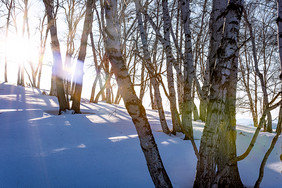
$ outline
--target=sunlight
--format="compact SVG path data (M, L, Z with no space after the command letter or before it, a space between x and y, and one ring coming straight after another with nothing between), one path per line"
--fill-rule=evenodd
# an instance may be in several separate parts
M86 148L86 145L85 144L81 144L76 147L78 148Z
M32 42L32 41L25 38L23 38L17 35L10 35L8 39L7 40L6 50L5 52L7 56L8 60L19 65L25 64L26 63L31 62L34 64L37 60L38 54L38 50L36 44Z
M137 133L136 135L131 135L123 136L109 137L108 139L112 141L113 142L117 142L131 138L137 138L138 137Z
M127 136L118 136L114 137L109 137L108 139L112 141L113 142L117 142L130 138Z
M61 148L54 149L53 148L52 153L55 153L67 150L68 148L63 147Z

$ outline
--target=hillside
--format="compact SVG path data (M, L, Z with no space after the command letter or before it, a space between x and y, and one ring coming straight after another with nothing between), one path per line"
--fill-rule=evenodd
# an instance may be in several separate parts
M81 104L82 114L71 114L57 115L58 106L56 97L42 95L40 90L20 87L10 84L0 83L0 187L85 187L154 187L150 177L134 126L124 107L119 105L111 105L104 103L95 104L85 101ZM166 169L174 187L192 187L196 168L196 158L191 143L182 139L184 135L170 136L162 134L157 112L152 110L147 110L147 114ZM239 163L239 168L243 184L252 188L258 176L258 171L261 161L275 134L261 132L253 150L247 158ZM282 187L282 163L279 158L282 151L281 135L278 142L269 158L265 168L265 175L261 187ZM237 143L238 154L242 153L247 147L255 129L251 127L237 125L238 135ZM194 122L194 132L197 146L199 147L200 139L204 124L200 122ZM170 114L166 113L169 125L171 126Z

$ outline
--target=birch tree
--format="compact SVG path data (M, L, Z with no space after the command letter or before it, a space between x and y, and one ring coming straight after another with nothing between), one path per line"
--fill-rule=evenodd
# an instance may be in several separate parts
M214 69L211 76L211 86L207 113L207 117L201 141L200 150L200 157L197 163L197 169L196 178L194 183L194 187L211 187L215 181L216 169L221 170L228 160L236 156L236 122L235 115L236 93L238 58L238 48L237 44L243 5L242 0L230 0L226 9L224 33L220 46L218 50ZM236 163L228 167L229 169L228 173L224 174L218 182L218 186L228 187L232 186L239 187L243 187Z
M184 92L183 103L182 108L183 106L182 119L182 123L184 128L188 132L188 136L191 140L193 137L192 116L193 108L194 108L192 94L192 89L194 73L193 57L192 50L191 34L190 27L190 9L189 0L181 0L181 15L184 27L185 39L185 47L184 68Z
M216 53L219 47L220 43L222 37L224 20L223 13L225 11L227 4L228 0L213 0L212 6L212 10L210 18L210 42L209 47L208 58L205 72L203 85L202 88L203 93L202 100L200 100L200 118L203 122L204 121L206 120L208 99L209 91L209 86L212 72L214 67L216 55Z
M170 131L167 124L164 112L162 103L162 99L159 88L159 84L157 80L156 71L154 66L151 61L151 57L149 51L147 41L147 35L144 28L143 24L142 17L140 10L140 1L136 0L135 3L137 19L138 19L138 23L139 31L141 36L143 53L144 55L144 63L147 69L150 76L150 79L151 83L153 86L155 94L155 98L159 115L162 128L163 132L169 135Z
M106 52L110 60L123 100L126 108L136 128L140 142L141 147L145 156L150 174L154 183L156 187L172 187L171 183L163 165L160 155L151 130L150 125L146 116L145 110L139 98L137 97L126 66L125 61L122 56L120 38L121 37L120 33L120 24L118 19L117 6L117 0L109 0L104 3L105 8L106 26L105 30L107 37L105 40L105 44Z
M174 134L177 132L181 132L181 124L179 115L176 104L176 95L174 83L173 68L173 63L176 63L174 58L173 57L171 44L170 37L171 26L171 22L168 9L168 1L166 0L162 0L163 20L164 24L163 25L164 38L163 36L163 47L165 51L166 55L166 60L167 76L168 88L170 100L170 108L172 116L173 128L172 133ZM178 72L179 77L181 73ZM183 78L179 80L183 81Z

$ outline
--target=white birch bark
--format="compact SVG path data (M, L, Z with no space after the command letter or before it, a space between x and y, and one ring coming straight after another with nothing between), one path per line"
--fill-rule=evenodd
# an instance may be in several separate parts
M237 43L243 4L242 0L230 0L226 12L224 37L222 38L220 47L217 52L217 56L215 66L211 76L211 86L208 106L206 123L201 141L200 150L200 157L197 163L197 169L196 178L194 183L194 187L211 187L214 183L216 171L216 161L218 165L217 168L222 168L231 159L236 156L236 147L235 143L236 139L236 127L235 112L236 90L238 59L238 48ZM229 166L229 171L219 182L219 186L225 186L230 187L232 184L236 187L243 187L240 177L238 173L237 164ZM223 151L221 145L226 144L225 151ZM218 143L221 146L217 148ZM219 143L217 139L221 139Z
M184 94L182 107L182 124L185 130L187 131L189 139L193 139L192 115L193 108L194 108L193 104L192 91L193 80L194 70L193 60L192 49L191 35L190 26L190 9L189 0L182 0L180 1L181 5L181 13L182 21L184 26L185 40L185 46L184 67Z
M156 72L153 64L151 61L150 52L149 54L147 39L147 35L143 25L142 16L140 10L140 1L138 1L136 0L135 3L138 22L139 31L141 36L143 52L144 54L144 58L145 62L144 62L150 76L151 84L153 85L155 93L155 97L157 105L157 107L163 132L167 134L170 134L170 131L167 124L163 108L162 102L162 98L160 93L159 86L158 82L156 78Z
M162 0L163 14L163 19L164 23L163 28L164 31L163 46L166 53L167 79L170 99L170 105L171 113L172 117L173 127L172 133L174 134L177 132L181 132L181 124L176 104L176 95L174 83L173 68L173 64L177 62L174 58L172 52L171 44L170 39L170 33L171 25L169 13L168 8L168 4L167 0ZM176 65L177 69L177 75L181 75L180 71L179 70L179 65ZM181 80L183 81L183 76Z
M128 112L129 113L136 128L140 142L141 147L145 156L150 174L154 183L156 187L172 187L171 183L162 163L157 146L154 139L146 114L145 110L140 100L137 96L135 92L134 87L130 79L126 65L121 52L120 33L121 28L119 23L117 11L117 0L110 0L105 2L105 10L106 24L105 33L107 34L107 38L105 40L105 44L106 52L110 60L112 67L114 73L125 105Z
M224 16L224 12L226 8L228 0L213 0L212 9L209 26L210 34L210 38L209 51L207 63L205 72L204 81L202 88L203 94L202 100L200 102L200 118L203 122L204 121L206 120L207 110L208 99L211 73L213 70L215 62L216 57L216 53L219 47L223 33Z
M278 12L277 14L278 18L277 18L278 34L278 43L279 51L280 63L280 67L282 71L282 0L277 0L277 8ZM280 79L281 81L282 79L282 72L281 70Z

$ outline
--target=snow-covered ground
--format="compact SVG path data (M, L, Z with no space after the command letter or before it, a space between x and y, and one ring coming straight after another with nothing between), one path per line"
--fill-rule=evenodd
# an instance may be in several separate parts
M154 187L150 177L134 126L124 107L102 103L96 104L91 104L86 101L81 104L82 114L76 115L68 114L57 116L58 107L57 98L43 95L37 89L18 87L11 84L0 83L0 188L21 187L26 188L63 187L67 188L76 187L80 188L95 187ZM183 135L169 136L162 133L156 111L147 110L147 114L166 169L174 187L192 187L196 168L196 158L190 142L182 140ZM247 187L252 187L257 179L260 163L275 134L267 133L261 133L253 150L247 158L239 163L240 174L243 182ZM279 158L282 151L281 135L278 142L269 158L265 168L265 173L261 187L282 187L282 163ZM244 152L249 143L255 129L247 126L238 126L238 137L237 142L238 154ZM194 131L198 148L204 124L194 121ZM170 113L166 113L168 121L171 127Z

